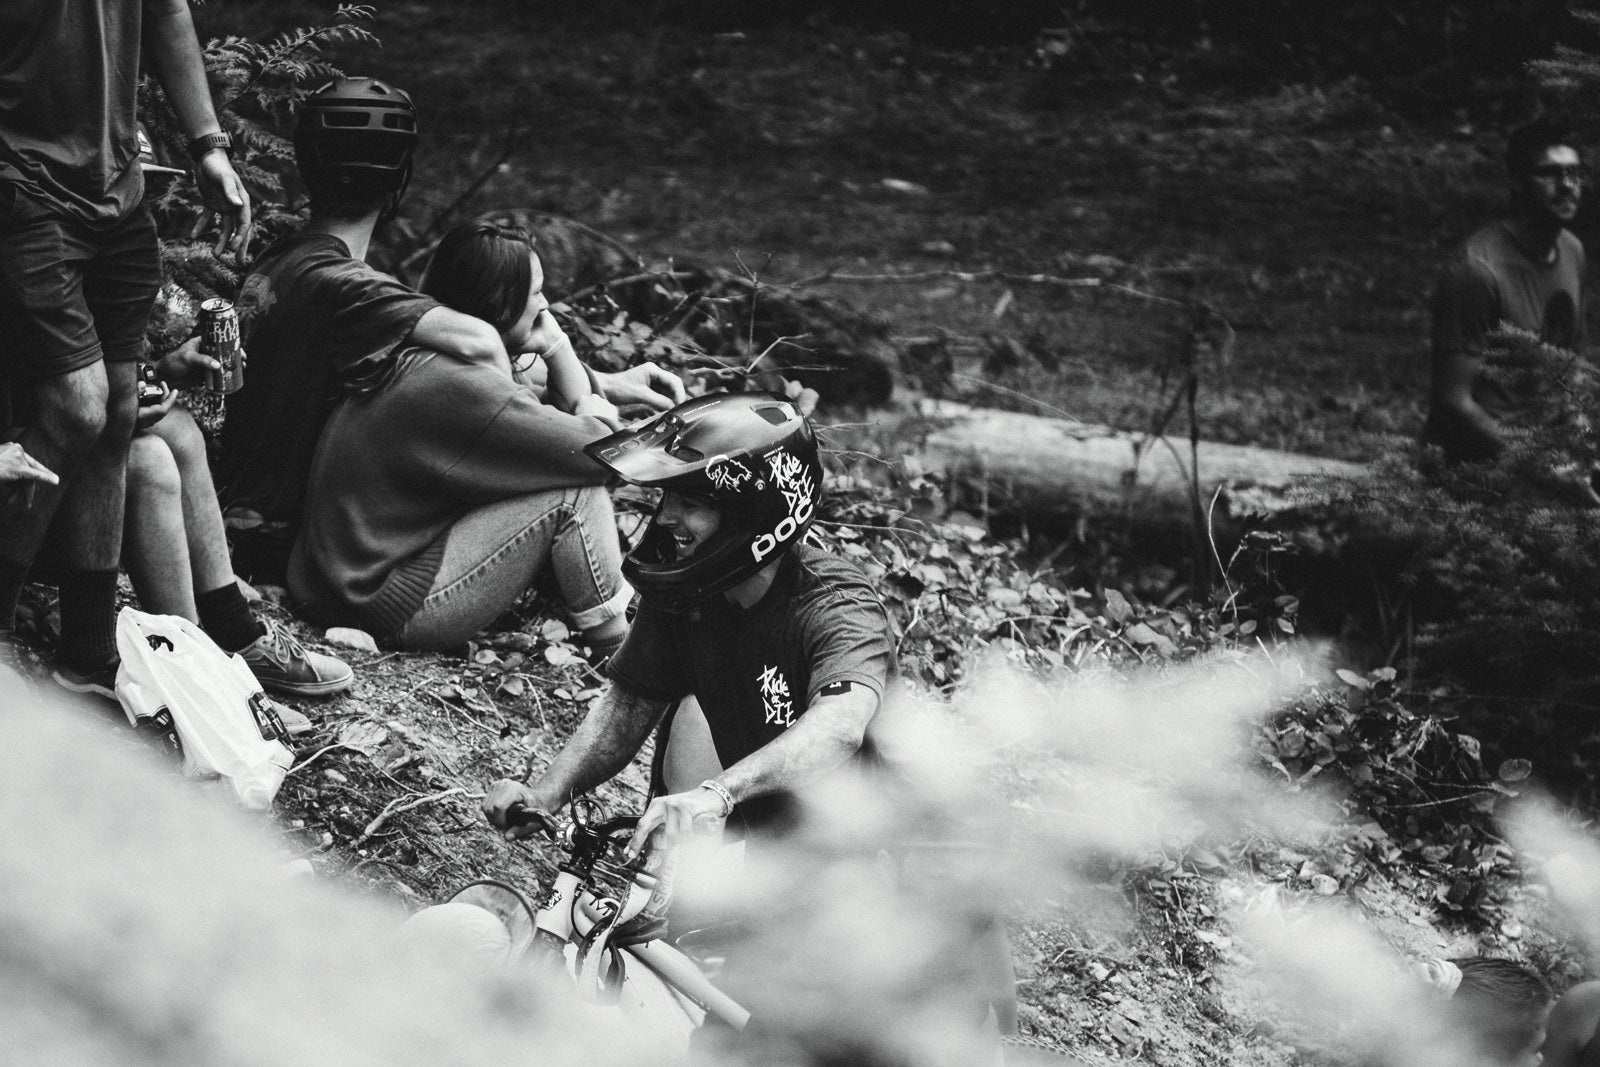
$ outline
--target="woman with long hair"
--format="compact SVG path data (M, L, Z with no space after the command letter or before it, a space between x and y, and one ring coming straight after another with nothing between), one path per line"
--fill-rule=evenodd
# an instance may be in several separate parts
M604 470L584 453L583 446L613 431L617 410L593 389L567 338L547 309L540 261L526 232L482 222L455 228L441 240L423 279L422 290L456 310L482 318L499 331L512 361L545 374L546 400L514 376L512 363L501 359L466 361L421 348L402 349L357 365L347 374L313 462L302 525L289 564L289 588L303 614L319 623L359 626L405 649L457 648L511 606L548 569L573 620L600 661L622 642L631 590L621 576L619 543Z

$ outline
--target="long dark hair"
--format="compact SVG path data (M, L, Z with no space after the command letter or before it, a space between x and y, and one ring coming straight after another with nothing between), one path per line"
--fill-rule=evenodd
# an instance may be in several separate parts
M421 291L456 311L478 317L502 333L518 320L527 303L532 276L530 257L534 250L534 241L526 230L482 221L461 225L444 234L433 254L420 285Z
M429 262L420 286L421 291L454 310L481 319L501 333L517 321L527 304L532 277L531 255L534 251L534 240L525 229L478 221L453 228L442 237ZM409 347L360 362L348 371L340 387L341 394L355 396L371 395L382 391L433 354L424 350Z

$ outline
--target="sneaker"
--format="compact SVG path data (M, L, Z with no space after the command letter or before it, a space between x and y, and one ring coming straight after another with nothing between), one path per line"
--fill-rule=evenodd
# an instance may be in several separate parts
M266 632L239 653L265 689L295 696L320 696L341 692L353 683L353 670L338 658L306 650L281 624L269 619L261 619Z
M120 658L113 658L102 666L86 671L80 671L64 664L58 665L51 674L57 684L71 692L99 696L111 701L120 703L115 691L115 683L120 664Z

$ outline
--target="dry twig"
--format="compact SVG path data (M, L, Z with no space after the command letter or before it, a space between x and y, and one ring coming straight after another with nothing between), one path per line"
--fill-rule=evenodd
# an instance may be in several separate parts
M408 801L396 800L387 805L364 829L362 833L352 846L358 848L374 836L392 816L453 796L459 795L470 798L481 797L482 794L469 794L463 787L455 787L438 793L414 798Z

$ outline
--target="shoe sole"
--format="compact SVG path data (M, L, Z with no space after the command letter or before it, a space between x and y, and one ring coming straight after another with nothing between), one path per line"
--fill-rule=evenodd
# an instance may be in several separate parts
M264 689L275 693L292 696L323 696L335 694L349 688L354 682L353 672L346 677L310 683L288 683L275 680L262 679L258 675L258 680Z
M77 682L56 671L52 671L52 677L56 684L68 691L81 694L94 695L121 704L114 690L94 682Z

